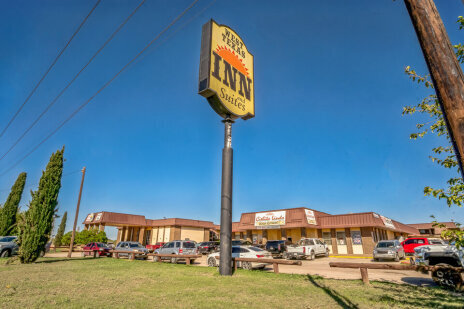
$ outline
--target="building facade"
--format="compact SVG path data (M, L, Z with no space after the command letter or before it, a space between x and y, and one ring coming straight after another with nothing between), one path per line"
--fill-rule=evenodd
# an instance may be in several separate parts
M187 219L173 218L153 220L147 219L141 215L137 215L109 212L93 213L88 215L83 223L86 229L98 229L104 232L105 226L112 226L117 228L118 230L116 243L123 241L137 241L144 245L175 240L187 239L199 242L212 240L218 238L217 227L213 222Z
M375 245L379 240L398 239L406 238L411 235L419 235L419 230L413 227L372 212L334 215L304 207L257 212L243 213L239 222L234 222L232 226L232 239L239 240L247 240L256 244L264 244L269 240L286 240L296 244L301 238L308 237L321 239L328 245L331 253L336 254L371 254ZM83 223L86 229L95 229L104 230L106 226L116 226L118 230L116 243L123 241L138 241L144 245L170 241L187 239L199 242L219 239L219 226L209 221L173 218L153 220L144 218L145 216L102 211L102 212L89 214Z
M326 242L332 254L371 254L376 243L380 240L399 239L418 234L418 230L414 228L373 212L333 215L304 207L296 208L275 210L260 212L243 213L239 222L233 223L233 239L247 240L257 244L265 243L269 240L286 240L296 244L302 237L319 238Z
M455 222L438 222L438 225L434 225L433 223L427 223L407 224L417 229L420 233L418 235L426 237L441 237L441 233L446 230L460 230L460 229L459 225L458 227Z

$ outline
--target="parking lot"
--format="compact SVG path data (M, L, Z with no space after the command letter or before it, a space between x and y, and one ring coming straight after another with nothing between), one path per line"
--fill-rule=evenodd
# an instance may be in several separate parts
M361 278L359 269L331 268L329 262L371 263L390 263L394 264L396 262L381 261L383 262L374 262L369 259L363 258L349 258L321 257L314 260L302 260L302 266L284 265L279 265L279 271L282 273L295 274L303 274L318 275L326 278L339 279L359 279ZM433 281L429 275L413 271L387 270L379 270L373 269L368 271L370 280L386 281L398 283L404 283L422 286L431 286L435 285ZM199 259L195 260L194 266L200 266L207 267L206 254ZM62 252L56 253L49 252L45 257L66 257L67 253ZM264 269L267 271L273 272L271 264ZM73 257L81 257L81 253L73 253Z

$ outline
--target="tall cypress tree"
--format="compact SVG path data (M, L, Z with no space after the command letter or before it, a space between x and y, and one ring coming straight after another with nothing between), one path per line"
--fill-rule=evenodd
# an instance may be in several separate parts
M55 247L57 247L61 246L61 242L66 226L67 216L67 212L65 212L63 216L59 227L57 233L55 237L55 242L54 240Z
M19 257L21 263L32 263L39 257L41 252L45 250L45 246L49 239L52 227L53 220L57 205L58 194L61 187L61 181L63 166L63 158L64 148L52 154L46 168L45 172L42 172L42 176L40 180L38 190L31 192L32 198L28 209L25 213L24 218L19 224L19 246L20 244Z
M18 177L16 181L12 187L9 195L4 205L0 210L0 236L5 236L12 235L16 229L17 216L19 205L25 184L26 180L26 173L24 172L18 175Z

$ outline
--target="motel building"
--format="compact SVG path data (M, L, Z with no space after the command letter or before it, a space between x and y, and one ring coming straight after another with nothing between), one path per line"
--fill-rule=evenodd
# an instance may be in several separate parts
M374 212L356 213L333 215L323 212L303 207L295 208L246 213L242 214L239 222L233 222L232 229L232 239L239 240L247 240L255 244L264 244L269 240L286 240L296 244L303 237L322 239L328 246L332 254L371 254L376 243L381 240L397 239L406 238L412 235L420 235L419 230L414 227L395 221ZM106 226L118 227L117 242L124 241L137 241L144 245L186 239L199 242L219 239L219 226L209 221L173 218L153 220L144 218L145 216L102 211L102 212L89 214L83 223L86 229L93 229L104 230Z
M153 244L157 242L168 242L174 240L188 239L200 242L218 239L218 227L213 222L187 219L174 218L160 219L156 220L146 219L145 216L110 212L101 212L88 214L84 222L84 229L97 229L103 232L106 226L116 227L118 230L116 243L123 241L139 241L142 245Z
M269 240L287 240L296 244L302 237L318 238L324 241L329 247L331 254L372 254L375 244L380 240L385 240L406 238L410 235L420 234L417 229L372 212L333 215L304 207L296 208L247 213L243 213L239 222L234 222L232 228L233 233L232 238L238 240L247 240L254 243L265 243Z

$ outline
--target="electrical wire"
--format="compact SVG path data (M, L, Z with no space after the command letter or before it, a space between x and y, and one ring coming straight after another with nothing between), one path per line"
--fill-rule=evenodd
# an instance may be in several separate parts
M33 122L29 126L17 140L13 144L0 158L0 161L9 153L13 150L16 146L25 136L49 110L74 82L78 77L87 67L95 58L127 23L143 4L147 0L142 0L140 3L132 12L118 27L110 36L104 43L93 55L88 61L72 79L68 83L61 91L49 104Z
M38 82L22 104L9 121L5 127L0 134L0 139L4 135L7 130L16 118L26 104L35 92L45 78L57 62L58 60L67 48L71 42L81 29L95 9L100 4L101 0L97 0L96 4L93 7L69 39L66 44L61 50L46 71Z
M57 127L48 135L43 139L26 154L11 166L0 174L1 177L6 174L35 151L58 131L70 120L83 108L89 103L102 91L108 86L124 71L141 55L168 30L181 18L200 0L194 0L187 8L174 19L159 33L134 57L119 71L98 90L87 100L82 104L75 110Z

